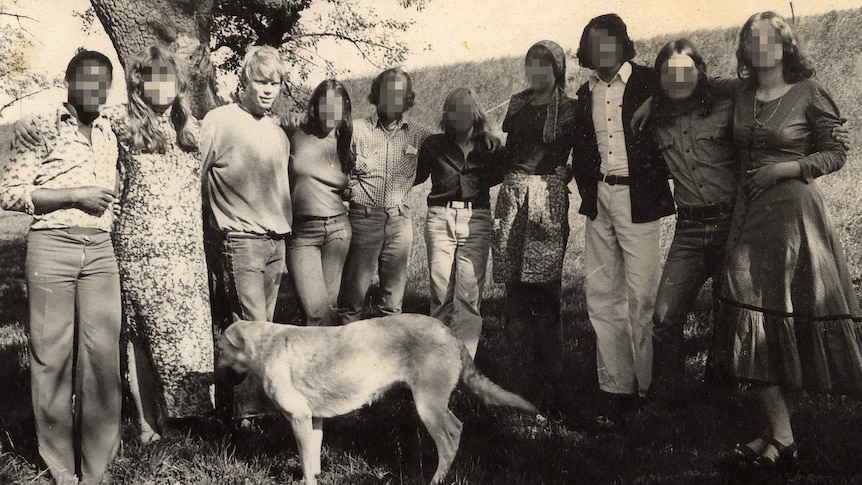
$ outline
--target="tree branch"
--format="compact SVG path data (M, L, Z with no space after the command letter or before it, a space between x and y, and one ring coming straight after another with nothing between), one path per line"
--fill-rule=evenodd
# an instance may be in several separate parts
M39 89L35 91L29 93L15 98L0 107L0 118L4 117L1 113L19 101L24 99L35 95L39 93L53 88L55 86L48 86Z
M22 25L21 20L24 19L36 22L40 22L39 21L29 16L21 14L12 13L10 12L0 11L0 16L5 16L14 17L17 21L20 29L27 33L32 37L34 35Z

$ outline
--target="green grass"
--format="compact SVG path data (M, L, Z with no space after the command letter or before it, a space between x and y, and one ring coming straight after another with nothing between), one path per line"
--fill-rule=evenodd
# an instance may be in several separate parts
M755 436L762 420L757 402L749 388L716 393L697 399L669 425L612 433L593 433L583 424L600 406L596 391L594 335L587 318L583 295L583 218L575 213L579 200L573 189L570 223L572 227L563 284L563 373L553 385L560 391L559 411L543 423L504 409L490 409L458 389L451 405L465 425L460 449L448 479L456 484L764 483L763 478L723 476L716 467L716 458L737 441ZM124 445L110 471L119 484L299 484L301 473L295 445L286 420L274 419L261 423L262 430L229 432L216 421L206 420L190 423L153 446L136 445L130 424L124 425ZM437 460L432 440L422 428L407 392L395 389L377 404L325 423L322 484L419 484L431 479ZM0 483L48 484L50 479L38 469L30 407L26 344L26 295L23 279L25 217L0 213L0 435ZM858 400L837 396L804 396L793 424L802 452L801 471L786 483L811 484L862 483L862 408ZM819 76L853 126L858 126L860 81L857 55L835 55L861 52L862 9L799 19L798 28L819 68ZM413 118L434 126L447 88L472 85L489 108L522 88L522 59L508 58L415 71L418 101ZM522 337L500 323L504 294L502 286L489 281L483 304L485 323L477 360L478 367L500 384L517 391L524 388ZM859 293L862 285L862 217L860 147L856 145L844 170L817 181L826 196ZM700 382L711 330L707 290L702 292L686 329L686 347L689 352L686 393L701 396L708 388ZM423 231L427 184L410 194L417 218L405 311L428 313L427 272ZM731 74L735 29L686 33L703 49L714 74ZM287 277L277 311L277 321L298 322L296 303ZM638 42L639 62L649 64L660 45L677 34ZM364 98L368 79L350 82L357 114L369 111ZM584 79L585 72L570 61L570 91ZM670 217L663 224L662 249L666 251L674 232ZM0 126L0 147L6 147L10 130ZM498 126L506 107L491 114Z

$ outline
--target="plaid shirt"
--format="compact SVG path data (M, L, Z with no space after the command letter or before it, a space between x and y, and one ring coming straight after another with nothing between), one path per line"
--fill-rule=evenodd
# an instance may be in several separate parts
M402 120L398 129L388 133L381 125L376 115L357 121L354 126L353 139L353 147L356 154L356 165L351 182L351 202L374 207L391 207L401 205L414 182L417 168L417 156L419 148L432 131L423 125Z
M37 189L62 189L91 186L116 189L118 151L117 140L106 117L101 115L93 121L90 141L78 131L77 120L64 105L53 115L37 115L35 122L44 142L33 149L19 144L12 154L0 181L0 208L22 212L35 216L31 228L38 229L77 227L86 227L111 231L113 216L113 204L100 216L93 216L74 208L59 209L45 214L36 214L31 195Z

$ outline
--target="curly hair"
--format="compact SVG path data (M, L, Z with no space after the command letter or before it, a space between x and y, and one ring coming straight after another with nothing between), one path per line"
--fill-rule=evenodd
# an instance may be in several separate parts
M799 40L786 20L775 12L767 11L754 14L744 24L739 34L739 41L736 56L738 62L737 73L741 79L751 79L757 82L757 75L752 63L751 52L748 45L752 36L752 29L754 24L759 21L764 21L773 27L781 40L783 53L783 75L785 82L792 84L814 76L816 71L808 58L801 52Z
M189 127L192 117L189 99L189 90L186 76L176 55L162 46L152 45L139 52L131 59L127 68L126 80L128 95L129 128L133 148L145 153L164 153L167 142L157 127L157 114L143 96L145 79L151 75L153 64L170 65L174 73L176 86L176 96L171 104L170 119L176 133L176 142L183 150L192 151L197 148L197 142Z
M631 61L636 55L636 51L633 42L629 36L627 31L627 27L622 18L615 14L606 14L593 18L584 29L576 55L581 66L590 69L595 69L597 66L597 61L592 58L592 51L589 39L590 31L594 29L603 29L608 31L609 35L618 39L622 42L623 52L622 62Z

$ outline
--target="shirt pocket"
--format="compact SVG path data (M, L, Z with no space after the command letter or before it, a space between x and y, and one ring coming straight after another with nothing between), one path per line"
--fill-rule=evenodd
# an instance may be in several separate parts
M706 162L719 161L724 159L728 156L731 149L731 142L728 133L721 129L707 129L695 132L694 147L696 154L701 161Z
M403 150L402 148L400 155L396 161L396 169L398 174L403 176L410 177L415 176L418 162L417 148L412 146L408 145Z

